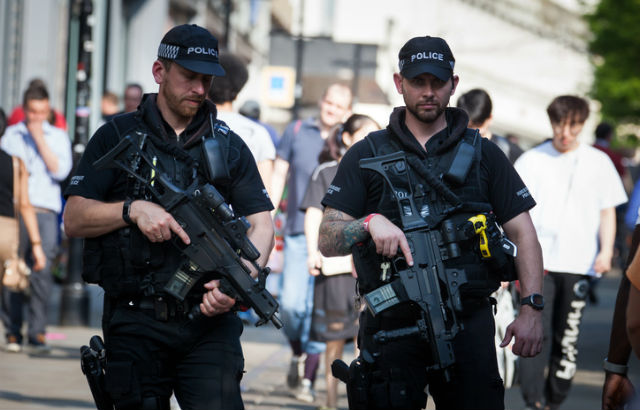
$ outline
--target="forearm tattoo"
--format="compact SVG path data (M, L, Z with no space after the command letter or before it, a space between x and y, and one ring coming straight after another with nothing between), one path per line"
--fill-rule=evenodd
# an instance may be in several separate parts
M318 248L330 255L345 255L351 253L351 247L355 244L364 241L370 235L365 230L363 225L364 217L356 220L352 219L342 212L334 209L330 209L325 211L320 229Z

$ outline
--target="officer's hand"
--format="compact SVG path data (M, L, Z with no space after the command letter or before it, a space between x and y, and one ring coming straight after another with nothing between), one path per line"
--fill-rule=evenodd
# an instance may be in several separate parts
M635 390L633 385L627 376L608 372L606 372L602 395L602 410L622 410L627 403L635 396Z
M542 312L534 309L530 306L526 305L521 307L519 316L507 327L505 336L500 345L503 348L509 345L511 339L515 337L515 341L512 347L512 352L516 355L524 357L532 357L541 352L543 337L542 316Z
M209 317L227 312L235 305L236 301L232 298L225 294L219 289L220 285L220 280L213 280L204 284L205 288L209 291L203 295L203 299L200 308L202 314Z
M187 234L173 217L172 215L167 212L158 204L142 200L136 200L131 203L130 213L130 217L134 223L136 223L141 232L152 242L162 242L171 239L172 232L179 236L184 243L190 245L190 239Z
M396 256L399 247L409 267L413 265L413 259L409 245L403 231L384 216L382 215L375 215L370 219L368 227L371 236L376 246L377 253L390 258Z

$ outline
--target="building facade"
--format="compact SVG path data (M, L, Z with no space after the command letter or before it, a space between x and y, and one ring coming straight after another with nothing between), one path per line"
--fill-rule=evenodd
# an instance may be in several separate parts
M588 29L581 17L585 2L577 0L396 0L392 7L384 0L93 0L91 103L92 124L96 126L99 119L100 96L105 89L120 95L128 82L139 82L147 93L158 89L151 75L151 66L156 56L158 41L171 26L184 23L195 23L206 27L220 40L222 52L229 50L242 56L249 64L250 80L239 97L238 105L246 99L257 99L262 105L263 118L281 128L296 114L303 116L313 113L324 85L338 80L352 87L356 96L355 111L369 114L385 125L391 108L403 102L393 86L392 75L397 69L397 51L412 36L431 35L447 38L456 58L456 72L461 78L457 95L476 87L487 89L494 103L494 130L497 134L517 134L525 147L551 135L545 109L553 97L562 94L586 95L592 83L592 71L587 50ZM54 106L72 115L76 107L67 90L76 79L70 40L73 36L69 23L75 0L0 0L0 77L0 106L7 111L19 103L25 86L34 77L42 77L49 86ZM275 81L273 67L292 73L295 83ZM268 94L275 91L287 94L289 102L275 104ZM597 119L595 114L585 128L584 138L589 139Z

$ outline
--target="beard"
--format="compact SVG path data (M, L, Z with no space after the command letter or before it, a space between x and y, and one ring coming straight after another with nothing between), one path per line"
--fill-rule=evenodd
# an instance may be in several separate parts
M168 108L172 111L178 116L185 118L189 118L194 117L204 100L204 98L196 97L188 98L190 100L200 100L200 102L197 106L187 105L183 103L187 98L183 98L178 96L171 93L165 88L161 91L167 103Z
M418 107L419 104L423 104L424 100L420 102L412 105L406 104L406 108L415 118L424 123L431 124L443 114L445 110L445 106L440 103L436 101L427 101L431 104L435 104L435 110L425 110Z

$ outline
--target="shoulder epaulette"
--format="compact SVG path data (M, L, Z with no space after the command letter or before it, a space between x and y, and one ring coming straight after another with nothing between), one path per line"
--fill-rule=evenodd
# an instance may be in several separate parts
M228 136L230 129L224 121L217 119L214 125L214 133L221 134L225 136Z

